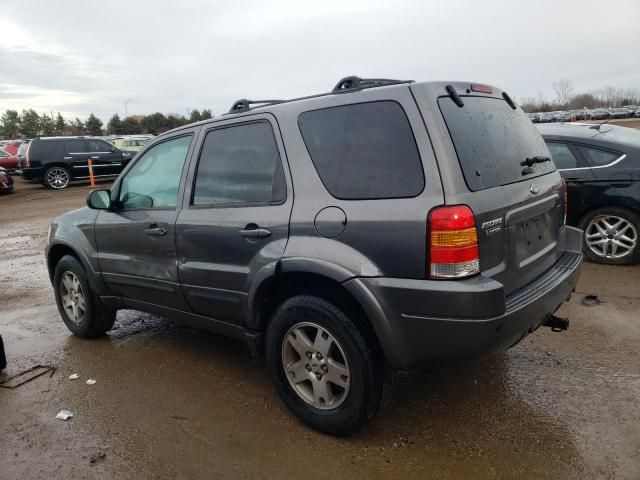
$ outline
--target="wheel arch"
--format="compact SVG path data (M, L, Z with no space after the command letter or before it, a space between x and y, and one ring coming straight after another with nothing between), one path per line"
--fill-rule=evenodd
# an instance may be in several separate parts
M91 286L97 294L102 294L106 293L106 287L101 280L100 273L95 271L92 267L91 263L82 250L74 248L70 245L64 242L57 242L48 246L46 258L49 275L52 286L56 266L61 259L66 255L73 256L81 265L87 274L87 279Z
M250 294L247 322L249 328L262 331L266 330L270 320L277 307L287 299L300 295L313 295L335 304L344 310L358 327L365 338L371 343L371 347L379 352L383 352L375 327L362 304L342 283L354 275L344 278L344 272L339 269L327 270L325 265L321 265L318 269L296 270L276 268L273 273L262 280Z

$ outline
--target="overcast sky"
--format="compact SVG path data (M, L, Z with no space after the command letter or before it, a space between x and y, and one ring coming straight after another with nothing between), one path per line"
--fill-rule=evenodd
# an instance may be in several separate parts
M329 90L340 77L352 75L424 80L475 80L500 86L519 99L542 92L552 98L551 82L570 78L578 92L608 85L640 88L640 0L478 0L474 1L436 0L314 0L241 1L187 0L174 1L154 0L2 0L0 7L0 110L33 108L40 112L61 111L63 115L85 117L92 111L106 121L114 112L124 116L127 98L129 115L157 112L186 114L189 109L212 108L215 115L224 112L237 98L287 98Z

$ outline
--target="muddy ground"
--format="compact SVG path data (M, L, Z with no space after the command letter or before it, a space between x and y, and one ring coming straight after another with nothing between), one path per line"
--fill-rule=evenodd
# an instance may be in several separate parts
M421 373L398 385L384 411L362 432L350 438L338 439L319 434L298 423L280 403L262 360L251 358L243 344L134 311L120 311L114 331L104 338L91 341L72 337L58 316L42 256L48 224L58 214L83 205L88 186L80 185L56 193L18 179L15 194L0 197L0 332L5 340L9 364L0 381L39 364L53 366L56 370L14 389L0 388L0 479L62 478L66 479L219 478L356 478L379 479L402 478L510 478L529 479L640 478L640 267L606 267L586 263L577 292L559 314L572 318L570 331L560 334L542 328L513 349L486 361ZM604 303L589 307L580 304L585 294L598 294ZM61 409L69 409L75 416L66 422L54 418ZM98 380L94 386L84 383L89 377ZM67 379L78 372L79 380Z

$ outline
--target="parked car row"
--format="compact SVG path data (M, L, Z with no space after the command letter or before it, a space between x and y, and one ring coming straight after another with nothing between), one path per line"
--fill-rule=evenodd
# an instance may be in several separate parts
M540 112L529 113L527 114L533 123L543 123L570 122L584 120L602 120L610 118L625 118L640 117L640 106L632 105L618 108L601 108L589 109L585 108L566 111Z

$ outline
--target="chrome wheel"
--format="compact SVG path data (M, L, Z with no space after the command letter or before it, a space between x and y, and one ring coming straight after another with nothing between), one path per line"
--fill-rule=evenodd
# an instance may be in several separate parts
M61 275L60 286L60 296L64 310L70 320L76 324L80 324L84 317L86 310L85 296L78 278L73 272L66 271Z
M324 410L328 410L336 408L343 403L348 394L350 382L350 373L348 363L341 346L333 336L324 328L311 322L300 322L291 327L283 339L282 348L282 366L291 386L301 399L316 408Z
M46 173L46 182L49 187L56 189L60 189L64 188L68 185L70 180L68 171L64 168L60 167L53 167L48 169Z
M585 230L585 241L589 249L595 254L600 257L607 258L622 258L632 253L637 246L638 238L638 234L634 225L626 219L621 217L610 215L598 215L590 221Z

